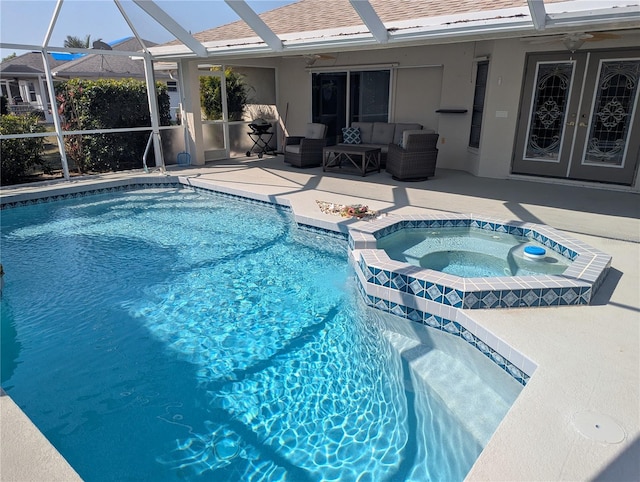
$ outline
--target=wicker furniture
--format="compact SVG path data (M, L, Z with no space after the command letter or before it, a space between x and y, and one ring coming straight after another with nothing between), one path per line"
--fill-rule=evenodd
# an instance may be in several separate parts
M285 138L284 155L284 162L297 167L310 167L322 165L323 159L323 149L327 144L326 134L327 130L327 125L316 123L308 123L305 136L291 136Z
M438 134L425 131L405 131L403 134L403 140L402 147L391 143L388 150L386 166L386 171L390 173L394 179L404 181L414 181L425 180L434 175L438 151L437 148Z
M380 163L381 149L376 147L355 145L343 145L326 146L323 150L323 172L331 168L342 168L342 164L346 161L353 165L363 177L369 172L376 170L380 173Z
M403 133L408 130L418 130L422 129L422 125L417 123L397 123L375 122L352 122L350 126L359 130L360 143L355 145L381 148L381 167L385 167L388 149L389 144L399 144L402 140ZM344 139L339 142L345 144Z

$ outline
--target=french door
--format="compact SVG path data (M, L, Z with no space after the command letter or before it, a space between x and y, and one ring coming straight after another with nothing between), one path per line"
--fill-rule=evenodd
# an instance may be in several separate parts
M639 160L640 142L640 114L638 105L640 93L640 50L622 51L532 54L528 58L512 172L517 173L630 185L633 181Z

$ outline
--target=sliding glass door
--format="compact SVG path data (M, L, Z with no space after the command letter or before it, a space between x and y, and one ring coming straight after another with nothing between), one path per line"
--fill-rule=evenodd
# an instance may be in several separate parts
M387 122L389 117L390 82L391 76L390 70L373 70L369 71L321 72L312 74L312 110L313 122L323 123L328 126L328 139L335 139L341 133L341 129L356 121L379 122Z

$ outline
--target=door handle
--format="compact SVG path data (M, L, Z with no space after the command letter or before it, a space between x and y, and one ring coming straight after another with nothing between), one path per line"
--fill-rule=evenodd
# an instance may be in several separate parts
M571 122L567 122L567 125L570 126L575 126L575 122L573 121L569 121Z
M586 127L587 125L586 123L582 122L581 121L578 125L581 127Z

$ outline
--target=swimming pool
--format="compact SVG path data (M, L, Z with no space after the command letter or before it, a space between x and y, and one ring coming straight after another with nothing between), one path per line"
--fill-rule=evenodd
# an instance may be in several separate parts
M151 190L82 197L2 211L2 262L7 273L2 305L2 385L85 480L214 480L356 480L365 473L373 480L462 480L522 386L461 339L433 331L364 307L348 265L345 238L298 228L287 210L186 189Z

